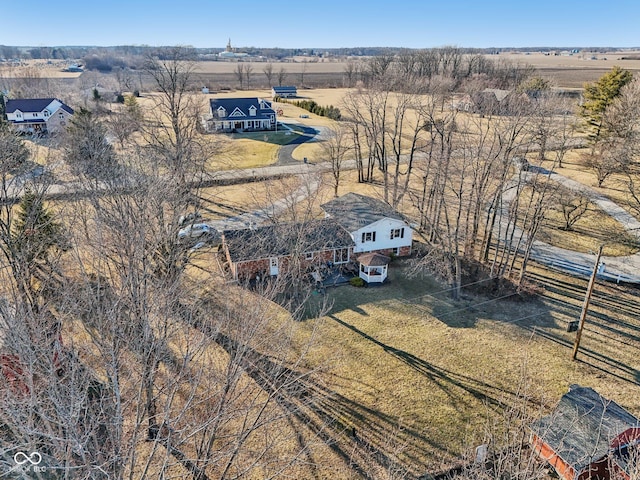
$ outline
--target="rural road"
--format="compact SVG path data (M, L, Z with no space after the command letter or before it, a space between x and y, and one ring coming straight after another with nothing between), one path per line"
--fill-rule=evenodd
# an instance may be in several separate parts
M596 259L596 253L582 253L555 246L536 240L531 251L531 258L538 262L553 268L581 276L591 276ZM640 222L618 205L606 198L590 187L553 172L543 172L550 179L585 195L602 210L618 222L636 239L640 240ZM597 275L598 279L619 283L640 284L640 252L633 255L616 257L610 256L601 256L601 263L605 266ZM511 195L505 195L505 204L504 208L508 208L508 204L515 192L514 188ZM517 229L516 235L520 236L521 230ZM534 175L534 172L527 175Z
M229 170L218 172L213 180L206 183L217 184L233 184L287 176L297 176L306 177L299 188L285 199L281 199L263 209L208 223L219 231L234 228L247 228L253 225L259 225L281 212L293 202L299 202L319 187L321 173L332 171L330 162L325 162L304 164L292 158L292 152L300 144L310 140L319 133L315 128L303 127L303 135L296 138L293 142L282 147L277 164L251 169ZM581 276L590 276L595 262L595 254L577 252L548 244L537 240L533 245L530 258L550 267ZM551 171L549 178L586 195L605 212L623 225L626 230L640 241L640 222L620 207L591 188ZM640 252L633 255L619 257L603 256L601 260L606 267L598 274L598 278L606 281L627 283L640 285ZM48 194L52 197L62 198L77 195L77 184L51 184ZM39 176L43 173L42 167L38 167L32 172L19 177L9 189L15 201L21 194L25 180ZM355 161L344 161L343 170L355 168ZM505 204L510 200L507 195Z

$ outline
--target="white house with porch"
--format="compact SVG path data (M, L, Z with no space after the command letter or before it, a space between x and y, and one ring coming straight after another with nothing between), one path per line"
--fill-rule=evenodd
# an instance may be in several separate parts
M270 101L255 97L253 98L222 98L210 100L210 113L205 123L207 131L214 132L255 131L261 131L274 130L276 127L276 113Z
M355 193L349 193L332 200L321 206L325 212L326 216L332 218L349 232L355 244L354 254L370 252L377 252L384 255L407 256L411 254L412 238L412 230L399 213L384 201Z
M12 125L15 130L22 133L39 134L54 133L65 129L74 112L71 108L56 98L41 98L37 99L10 99L6 101L6 114L8 122Z

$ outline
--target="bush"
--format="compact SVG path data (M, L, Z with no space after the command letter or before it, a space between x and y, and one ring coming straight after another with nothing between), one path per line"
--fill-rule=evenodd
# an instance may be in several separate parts
M349 280L350 285L351 285L355 287L362 287L365 285L365 281L362 278L358 277L354 277Z

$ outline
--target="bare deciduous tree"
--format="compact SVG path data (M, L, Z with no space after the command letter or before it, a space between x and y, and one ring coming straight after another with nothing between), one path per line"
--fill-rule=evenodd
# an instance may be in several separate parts
M283 86L284 83L287 77L288 73L284 67L280 67L280 68L277 73L277 76L278 86Z
M267 80L267 82L269 86L273 86L272 80L274 76L274 70L273 63L269 62L264 66L263 71L264 74Z
M334 128L329 127L327 137L322 144L322 150L330 162L333 180L333 184L334 196L337 197L341 176L343 172L343 163L346 156L352 148L348 143L348 133L345 125L339 125Z

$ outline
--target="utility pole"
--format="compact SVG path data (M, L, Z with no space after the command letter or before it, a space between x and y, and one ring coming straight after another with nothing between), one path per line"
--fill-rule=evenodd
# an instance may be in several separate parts
M586 316L588 311L590 301L598 270L603 249L603 245L600 245L592 274L589 281L580 318L572 355L572 359L576 360Z

